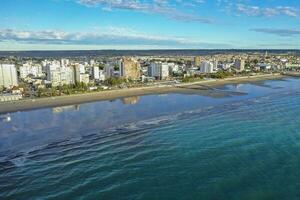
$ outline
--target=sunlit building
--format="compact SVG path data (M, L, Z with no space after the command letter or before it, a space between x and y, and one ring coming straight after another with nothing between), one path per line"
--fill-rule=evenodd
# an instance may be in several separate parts
M200 56L196 56L194 59L194 65L195 67L199 67L201 64L201 57Z
M200 69L200 73L211 73L215 72L213 70L213 63L207 61L203 61L201 64Z
M126 78L135 80L140 79L141 74L140 69L141 71L140 63L138 61L131 58L123 58L121 61L120 72L120 76Z
M87 74L85 73L85 69L84 65L78 64L76 65L75 66L75 80L76 82L88 84L89 82L89 74Z
M168 63L157 62L153 62L153 64L152 62L148 68L148 76L152 77L156 77L155 78L160 80L165 79L169 77L169 67Z
M100 78L100 71L98 66L94 66L93 68L92 66L92 75L94 80L99 80Z
M241 59L236 59L234 65L237 71L244 71L245 67L245 60Z
M18 86L18 83L17 72L16 68L14 64L0 64L0 87L10 88L14 86Z

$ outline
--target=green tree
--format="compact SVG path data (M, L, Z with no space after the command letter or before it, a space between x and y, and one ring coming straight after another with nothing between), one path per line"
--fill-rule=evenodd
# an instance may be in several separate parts
M99 63L99 69L102 70L103 70L105 66L103 66L105 65L101 63L100 65Z
M119 71L119 65L117 64L114 65L114 70L117 71Z

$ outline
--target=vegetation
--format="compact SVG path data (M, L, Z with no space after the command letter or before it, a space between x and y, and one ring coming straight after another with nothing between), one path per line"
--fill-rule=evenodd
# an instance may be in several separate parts
M193 82L200 81L204 79L204 76L202 75L191 75L193 76L184 77L182 80L183 83Z
M119 71L119 65L117 64L114 65L114 70L117 71Z
M99 64L99 69L102 70L103 70L105 66L103 65L105 64Z
M65 85L49 88L41 88L37 90L37 96L40 97L48 97L57 96L68 95L73 94L84 93L88 92L88 87L93 85L88 85L84 83L80 83L78 82L73 85Z
M257 60L259 59L254 59L253 62L256 66L257 65L259 61Z
M210 78L221 79L222 79L233 76L233 74L231 72L227 71L218 71L217 73L211 74L209 76Z
M122 78L111 77L107 79L103 82L107 85L112 86L114 86L123 84L127 82L127 80L123 78Z
M182 80L182 82L186 83L190 82L194 82L203 80L205 78L203 77L218 79L222 79L233 76L233 74L231 72L227 71L219 71L219 72L211 74L203 75L193 75L188 77L184 77Z

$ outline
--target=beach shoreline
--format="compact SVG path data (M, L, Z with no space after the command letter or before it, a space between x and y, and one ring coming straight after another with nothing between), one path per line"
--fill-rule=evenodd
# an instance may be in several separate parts
M137 96L142 96L156 94L181 93L185 93L189 90L188 86L199 85L206 87L216 87L225 85L230 84L248 83L267 80L271 80L280 79L286 77L286 76L279 74L267 74L263 75L249 76L226 78L227 79L219 79L205 80L197 82L176 84L172 86L170 85L163 85L144 87L124 89L102 91L98 92L79 94L64 96L48 97L42 98L28 99L10 102L0 102L0 114L3 114L21 111L31 110L44 108L51 107L56 107L63 106L74 105L98 101L104 101ZM202 95L201 91L193 92L193 91L188 94L195 94Z

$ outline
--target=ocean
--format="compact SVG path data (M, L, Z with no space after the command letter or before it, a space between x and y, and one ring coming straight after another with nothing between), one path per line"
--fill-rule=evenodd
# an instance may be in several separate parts
M216 92L223 92L230 94L220 97L186 94L151 95L53 108L47 108L1 115L0 128L0 199L26 200L31 199L92 199L150 199L263 199L300 199L300 78L285 78L280 80L270 80L246 84L231 84L216 88Z

